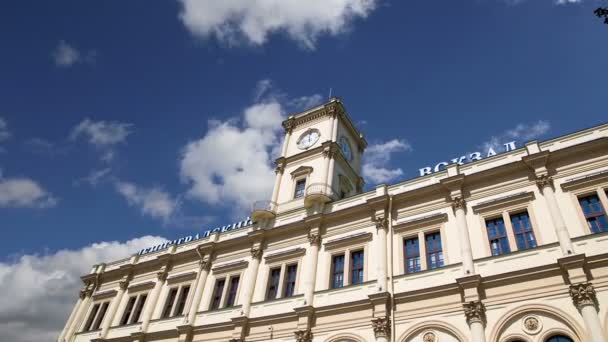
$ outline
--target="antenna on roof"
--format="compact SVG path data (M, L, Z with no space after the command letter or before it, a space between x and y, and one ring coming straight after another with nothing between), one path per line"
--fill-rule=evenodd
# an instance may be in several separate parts
M332 89L330 86L329 95L329 99L333 98L332 97Z

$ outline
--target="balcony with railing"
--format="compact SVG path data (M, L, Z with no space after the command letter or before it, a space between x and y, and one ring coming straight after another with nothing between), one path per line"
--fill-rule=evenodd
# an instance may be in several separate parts
M263 200L261 201L257 201L253 203L251 217L254 222L261 220L274 218L276 215L277 207L277 203L267 200Z
M306 207L311 207L315 203L326 203L331 201L335 199L335 194L331 186L325 183L311 183L306 189L304 203Z

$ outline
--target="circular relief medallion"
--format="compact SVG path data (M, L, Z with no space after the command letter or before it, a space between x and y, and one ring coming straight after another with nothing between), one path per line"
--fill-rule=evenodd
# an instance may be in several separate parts
M537 316L533 316L529 315L531 316L526 316L522 319L522 323L523 329L528 334L532 335L536 334L541 331L542 328L542 324L540 320Z
M432 332L427 332L423 334L423 342L437 342L437 338L435 334Z

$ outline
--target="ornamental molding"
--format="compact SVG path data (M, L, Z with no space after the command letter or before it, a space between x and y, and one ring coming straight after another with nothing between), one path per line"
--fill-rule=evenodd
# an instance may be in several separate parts
M240 261L228 263L223 264L214 266L212 270L214 274L218 274L228 272L235 270L246 268L248 266L249 262L244 260L240 260Z
M192 272L189 272L173 275L172 276L167 278L167 283L172 284L186 281L195 279L198 273L194 271L190 271Z
M434 332L430 331L423 333L422 341L425 342L436 342L438 341L437 337Z
M260 259L263 253L263 250L259 247L252 247L250 251L251 255L253 259Z
M387 317L378 317L380 318L372 319L372 325L374 332L376 338L383 337L389 337L390 335L390 319Z
M142 282L134 284L130 284L128 288L129 293L130 292L134 292L149 289L153 288L155 286L155 282L153 281L145 281L147 282Z
M198 261L199 265L199 266L201 270L210 270L212 264L210 259L203 259Z
M518 192L518 193L502 196L494 199L481 202L472 206L473 213L481 213L504 208L512 206L519 206L523 204L531 201L535 198L533 192Z
M353 234L348 236L334 239L323 244L326 250L337 248L346 245L350 245L358 243L362 243L371 240L373 233L359 233Z
M374 220L377 231L378 230L382 229L387 230L388 228L389 222L387 218L385 217L379 217Z
M528 334L529 335L534 335L539 333L542 329L542 322L540 318L538 316L534 315L527 315L522 318L522 330Z
M580 310L582 307L590 305L595 306L597 298L596 297L596 293L593 284L589 282L570 285L569 292L575 306Z
M305 249L301 247L297 247L292 249L275 253L266 255L264 258L267 263L270 262L274 262L286 259L294 258L299 257L304 255L306 251Z
M310 328L309 328L305 330L299 330L294 332L296 342L312 342L312 332Z
M86 288L82 288L84 289L79 290L79 297L80 299L84 299L86 297L87 293L87 292Z
M157 273L157 278L158 280L163 282L167 279L168 273L168 271L167 270L163 270L158 272Z
M464 313L468 324L470 324L478 322L484 324L485 322L485 308L484 304L480 301L471 301L463 304Z
M439 226L443 223L447 221L448 217L447 213L437 213L404 221L395 223L393 223L393 230L396 232L413 229L422 228L426 228Z
M461 209L464 210L466 209L466 201L461 197L456 197L452 200L451 205L454 211Z
M552 187L553 183L553 179L551 176L544 174L545 175L537 176L535 179L535 181L537 185L541 190L545 188L546 187Z
M311 246L315 245L320 247L321 237L319 233L309 233L307 237L309 242Z
M119 281L119 288L122 290L126 290L128 288L129 284L129 280L125 280L127 279Z

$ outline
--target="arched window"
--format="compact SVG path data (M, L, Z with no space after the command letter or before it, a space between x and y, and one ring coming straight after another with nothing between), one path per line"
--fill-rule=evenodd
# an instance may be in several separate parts
M570 337L563 335L554 335L547 339L546 342L573 342L573 341Z

